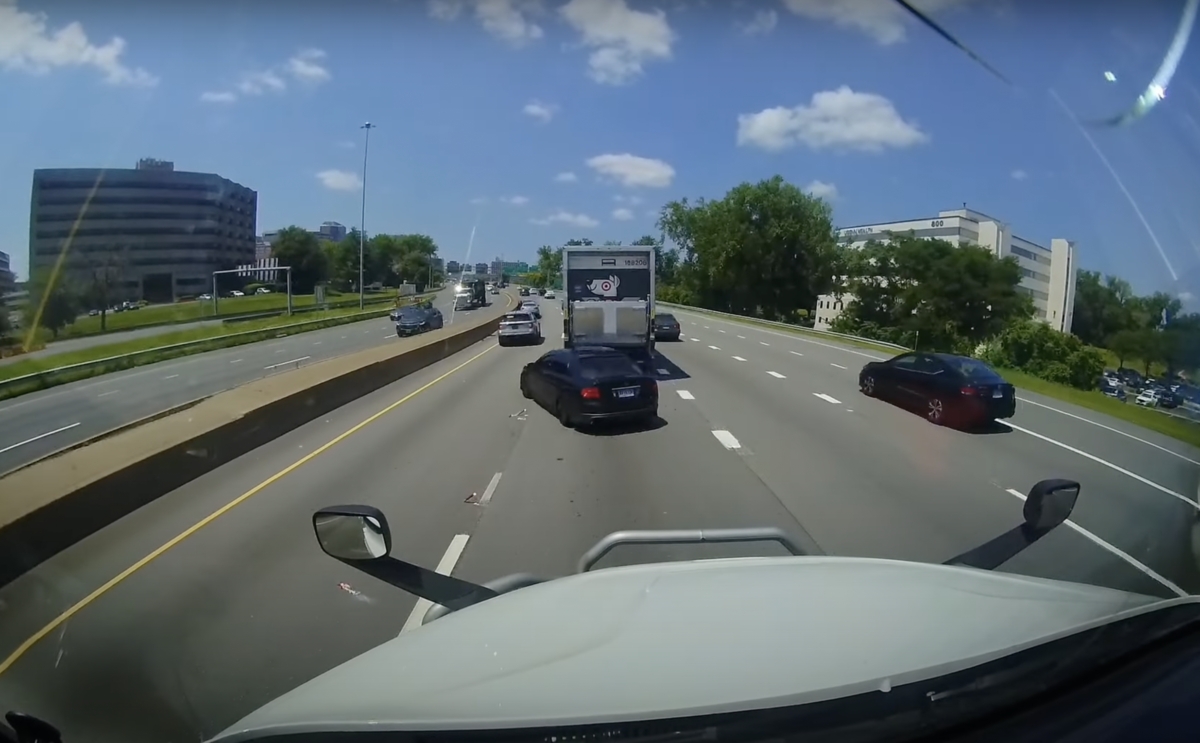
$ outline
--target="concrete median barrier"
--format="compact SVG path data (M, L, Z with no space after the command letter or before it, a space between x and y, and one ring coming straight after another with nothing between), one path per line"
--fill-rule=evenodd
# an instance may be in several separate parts
M425 334L403 348L385 346L328 360L273 376L215 395L182 412L175 413L41 461L0 477L0 587L6 584L55 555L150 502L288 432L484 340L497 330L500 313L512 300L508 296L504 307L497 301L484 318Z

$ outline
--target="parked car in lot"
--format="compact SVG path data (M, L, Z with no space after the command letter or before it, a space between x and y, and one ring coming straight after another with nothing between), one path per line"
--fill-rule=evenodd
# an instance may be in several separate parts
M524 397L533 400L556 416L562 425L569 427L590 424L598 421L631 419L651 421L658 417L658 387L656 378L642 371L629 357L614 349L600 346L578 346L571 349L557 349L526 365L520 374L520 389Z
M1158 407L1161 403L1162 396L1160 391L1156 389L1146 389L1139 394L1135 400L1135 404L1147 407Z
M967 428L999 419L1010 418L1015 414L1015 388L988 365L974 358L939 353L907 352L885 361L869 362L860 371L859 379L860 389L865 395L887 400L906 408L918 410L933 424Z
M392 318L395 323L397 336L404 337L442 328L444 324L444 319L441 311L430 306L421 305L400 308L392 313Z
M499 327L498 342L500 346L508 346L515 343L538 344L542 342L540 323L530 312L516 311L505 314L501 320Z
M681 332L681 327L679 322L674 316L669 314L659 313L653 319L653 329L655 340L672 340L676 341L680 340Z

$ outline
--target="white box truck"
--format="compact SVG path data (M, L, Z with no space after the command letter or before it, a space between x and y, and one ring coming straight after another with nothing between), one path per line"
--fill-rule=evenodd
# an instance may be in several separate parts
M654 348L652 321L654 316L655 276L655 250L653 246L565 246L563 250L563 272L564 346L570 348L579 345L601 345L630 351L632 356L640 361L648 360Z

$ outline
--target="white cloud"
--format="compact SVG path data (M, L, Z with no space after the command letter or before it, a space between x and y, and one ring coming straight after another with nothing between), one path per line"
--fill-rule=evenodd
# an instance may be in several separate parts
M573 172L568 171L559 173L555 176L554 181L562 183L572 183L577 182L578 176Z
M806 186L804 190L814 196L829 200L835 200L838 196L838 192L837 188L834 184L823 182L818 180L814 180Z
M502 203L506 203L515 206L521 206L529 203L530 199L527 197L519 195L515 195L510 197L503 197L499 199Z
M676 36L662 10L642 11L631 9L625 0L570 0L558 10L568 24L581 34L581 44L592 49L588 64L590 78L601 84L620 85L632 82L643 74L643 65L650 61L670 59Z
M599 222L593 218L585 214L579 213L572 213L560 210L555 213L547 217L539 219L530 219L531 223L544 226L554 224L564 224L582 228L592 228L598 226Z
M545 123L550 121L559 111L559 107L555 104L545 103L534 100L523 107L522 112L526 115Z
M318 173L317 177L325 187L331 190L344 191L356 191L362 188L362 182L358 174L353 172L333 169L329 169Z
M920 130L916 122L904 120L887 98L876 94L855 92L846 85L835 90L818 92L813 95L810 104L793 107L775 107L751 114L738 115L737 142L739 146L754 146L772 152L778 152L802 143L814 149L854 150L877 153L887 148L906 148L929 141L929 136Z
M202 102L215 103L231 103L236 101L236 95L227 91L209 91L201 94L200 99Z
M454 21L461 15L464 9L471 8L475 19L489 34L516 47L541 39L544 35L543 28L526 17L541 13L540 0L431 0L427 3L429 16L444 21Z
M1177 298L1183 303L1190 303L1195 299L1195 295L1193 293L1186 291L1178 293Z
M662 188L670 186L675 175L674 167L661 160L645 158L626 153L622 154L605 154L593 157L585 163L603 177L614 180L628 187L645 187Z
M317 85L328 81L333 77L323 62L327 55L323 50L310 48L302 50L281 64L258 70L243 72L232 90L221 91L203 94L202 101L230 103L238 98L260 96L268 93L284 93L289 87L289 78L304 84Z
M812 20L830 22L839 27L864 33L883 45L890 45L906 41L906 26L914 20L902 6L893 0L783 0L783 4L792 14ZM921 11L932 14L963 4L969 0L911 0L912 4Z
M737 24L742 33L749 35L767 34L775 28L778 22L778 14L773 10L757 10L750 21Z
M1020 180L1025 180L1028 176L1027 172L1021 169L1016 169L1011 172L1011 177L1015 180L1022 181Z
M328 81L331 77L331 73L320 62L328 55L321 49L305 49L287 61L285 67L288 73L299 81L316 84Z
M618 203L622 203L632 205L638 205L643 203L644 199L638 196L619 194L613 196L613 200Z
M75 67L90 67L102 72L104 83L135 87L154 87L160 80L143 68L127 66L122 60L128 46L122 37L113 37L104 45L97 46L90 41L80 22L71 22L53 31L49 28L47 14L22 11L17 8L14 0L0 0L0 69L21 71L36 74L46 74L56 69Z
M634 218L633 212L629 209L623 207L615 209L612 213L613 218L620 221L628 221Z

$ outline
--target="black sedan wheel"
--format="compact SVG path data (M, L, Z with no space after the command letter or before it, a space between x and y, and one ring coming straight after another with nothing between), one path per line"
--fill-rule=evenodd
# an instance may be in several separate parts
M947 412L941 399L937 398L930 398L927 403L927 411L926 416L929 421L936 425L943 425L945 421Z
M860 377L860 389L862 393L870 397L875 397L876 391L875 378L871 375L864 375Z
M520 380L520 389L522 396L526 399L532 399L532 395L528 388L526 381L526 379L523 375Z
M572 428L572 421L569 413L565 406L561 397L556 400L555 409L556 414L561 425L567 428Z

